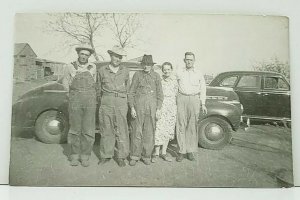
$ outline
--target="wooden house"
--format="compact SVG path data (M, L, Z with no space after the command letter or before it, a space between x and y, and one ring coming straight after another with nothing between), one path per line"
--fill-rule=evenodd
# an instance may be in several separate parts
M16 43L14 48L14 80L20 82L22 82L28 80L37 79L38 77L38 73L43 74L43 72L39 72L40 69L36 66L36 60L37 56L35 52L33 50L28 43Z

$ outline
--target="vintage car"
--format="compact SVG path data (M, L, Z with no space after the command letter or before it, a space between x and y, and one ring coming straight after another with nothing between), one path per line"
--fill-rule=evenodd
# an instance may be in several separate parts
M231 71L218 74L214 79L209 85L215 87L228 87L232 88L238 94L240 101L244 108L243 117L254 120L265 121L281 121L284 123L289 123L291 120L290 91L290 86L288 82L283 75L278 73L272 72L250 71Z
M41 141L45 143L61 143L66 142L66 136L69 128L68 117L68 97L61 83L61 79L59 81L46 84L27 92L22 96L18 100L13 106L13 110L12 123L13 127L30 128L34 128L35 136ZM239 128L241 116L243 109L240 103L237 95L231 88L213 87L207 87L207 103L208 113L199 118L198 129L199 139L199 143L202 147L212 149L222 149L231 139L232 130L234 131ZM131 62L123 62L122 64L130 69L131 78L135 71L142 69L139 63ZM96 63L98 69L108 63L106 62L102 62L100 63ZM96 124L98 128L99 131L99 124ZM97 113L95 118L98 118Z

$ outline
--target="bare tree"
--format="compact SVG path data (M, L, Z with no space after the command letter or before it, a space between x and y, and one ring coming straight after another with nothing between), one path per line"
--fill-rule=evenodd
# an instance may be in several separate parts
M108 26L112 32L114 37L114 39L120 46L124 48L127 47L133 47L134 45L134 37L138 29L141 28L141 22L140 24L139 14L118 14L112 13L114 14L109 14L107 18L108 22Z
M79 44L86 43L90 45L95 51L93 55L98 62L100 57L102 61L105 60L103 56L97 52L96 47L96 40L104 40L109 38L99 38L102 37L108 36L107 33L111 35L113 40L117 41L117 44L124 48L127 47L133 47L135 44L135 36L137 31L141 26L139 14L119 14L111 13L113 14L101 13L63 13L59 14L50 14L50 19L47 24L47 28L46 29L60 33L68 37L70 39L65 41L66 45L70 46L74 46ZM101 35L101 33L106 33L106 35L104 34Z
M254 70L259 71L268 71L280 73L284 75L288 80L289 82L290 80L290 67L288 62L281 62L276 56L269 61L265 62L259 62L255 64L252 66Z
M71 46L80 44L84 43L88 44L92 47L94 51L93 55L98 62L99 60L99 55L103 61L104 57L97 53L95 46L95 37L100 34L101 30L105 28L107 21L105 14L89 13L63 13L61 14L49 14L53 17L48 23L48 28L53 31L61 33L67 36L71 39L75 41Z

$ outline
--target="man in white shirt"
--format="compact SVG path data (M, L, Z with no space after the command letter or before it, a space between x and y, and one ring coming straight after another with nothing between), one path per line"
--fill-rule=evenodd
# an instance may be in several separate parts
M89 58L94 51L94 50L87 46L81 46L76 48L78 59L65 67L64 73L63 84L65 88L69 93L69 123L70 127L68 135L68 143L71 147L70 158L70 166L78 166L81 161L81 165L85 167L89 166L89 158L91 154L95 136L95 123L96 101L96 68L95 64L88 62Z
M178 156L176 160L180 163L183 159L183 155L187 153L187 158L192 161L196 160L193 153L197 152L198 148L197 122L198 120L199 114L207 114L207 109L205 105L206 95L206 86L204 77L200 71L194 67L195 57L194 53L190 52L186 52L184 61L186 65L185 68L177 71L177 77L179 88L177 99L177 114L176 131L179 150Z

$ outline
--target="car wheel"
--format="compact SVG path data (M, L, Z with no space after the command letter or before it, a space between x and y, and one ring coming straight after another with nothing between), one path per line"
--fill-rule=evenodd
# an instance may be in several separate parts
M226 121L220 118L216 117L209 117L207 118L202 120L199 124L198 129L198 133L199 139L198 141L200 146L207 149L221 149L230 142L232 134L232 130L230 124Z
M54 110L48 110L50 111L46 111L39 115L39 116L36 121L35 126L35 132L38 139L42 142L51 144L56 143L65 143L67 139L67 135L69 128L69 124L67 119L65 115L61 112Z

